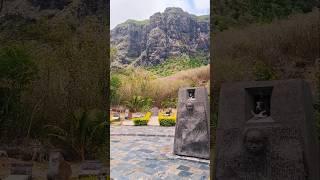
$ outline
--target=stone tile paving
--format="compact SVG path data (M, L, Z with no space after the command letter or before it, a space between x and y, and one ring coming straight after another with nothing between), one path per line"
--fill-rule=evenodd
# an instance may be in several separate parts
M111 178L119 180L134 179L209 179L209 161L192 158L185 158L173 155L173 143L174 127L164 128L166 127L160 127L154 128L149 126L141 127L134 127L128 128L128 126L123 126L117 127L111 126ZM148 128L152 128L152 131ZM151 136L153 132L154 136ZM144 135L150 135L148 136L142 136ZM164 135L166 136L159 136Z
M111 136L124 135L136 136L143 135L148 136L146 135L155 136L165 136L174 137L175 127L170 127L152 126L111 126L110 131Z
M151 116L151 117L148 123L149 126L159 126L160 125L158 120L158 116Z

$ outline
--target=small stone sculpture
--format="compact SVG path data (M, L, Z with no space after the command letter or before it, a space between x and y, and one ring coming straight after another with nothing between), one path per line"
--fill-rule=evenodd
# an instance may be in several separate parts
M71 167L69 163L66 161L65 161L63 156L59 150L55 150L51 152L50 151L49 160L49 167L47 175L47 179L50 180L69 180L72 173Z

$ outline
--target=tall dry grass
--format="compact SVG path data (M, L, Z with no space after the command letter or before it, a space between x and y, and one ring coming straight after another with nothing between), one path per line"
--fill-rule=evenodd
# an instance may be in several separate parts
M316 60L320 55L320 20L319 9L315 9L311 13L294 15L285 20L276 20L269 24L256 24L240 29L233 29L215 34L211 44L214 51L213 58L213 67L215 84L219 87L219 84L226 81L251 80L255 79L253 71L255 63L262 62L271 68L276 74L278 79L299 78L304 78L311 82L314 88L314 77Z
M183 87L196 86L206 86L209 91L210 69L210 65L192 69L182 71L170 76L161 78L154 77L149 71L139 68L132 69L127 73L120 76L121 81L121 85L118 91L119 96L121 104L126 104L123 102L129 101L132 97L136 96L149 97L154 101L153 105L160 106L163 101L173 98L177 98L179 88Z

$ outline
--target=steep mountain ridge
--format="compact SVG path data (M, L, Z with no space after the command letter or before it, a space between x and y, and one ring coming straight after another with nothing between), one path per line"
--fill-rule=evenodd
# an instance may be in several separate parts
M116 49L117 54L111 65L112 68L119 67L124 67L129 65L140 66L153 66L164 62L168 57L175 56L179 56L184 54L189 55L195 55L201 53L208 56L209 50L209 37L210 27L209 16L198 16L192 15L184 11L180 8L166 8L163 13L158 12L152 15L148 20L142 21L129 20L124 23L118 25L113 29L111 31L111 47Z

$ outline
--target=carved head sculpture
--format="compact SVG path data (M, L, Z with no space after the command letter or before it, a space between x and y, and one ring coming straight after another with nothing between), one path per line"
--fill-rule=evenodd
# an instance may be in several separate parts
M250 129L245 132L244 141L244 145L247 152L254 155L258 155L262 153L266 150L266 140L267 140L262 131L261 131L257 129Z
M59 165L59 163L63 160L64 160L63 156L60 151L56 150L54 150L50 152L49 157L49 166L54 169L58 169Z
M192 112L194 108L194 106L193 101L189 99L188 101L187 99L186 108L188 112Z

